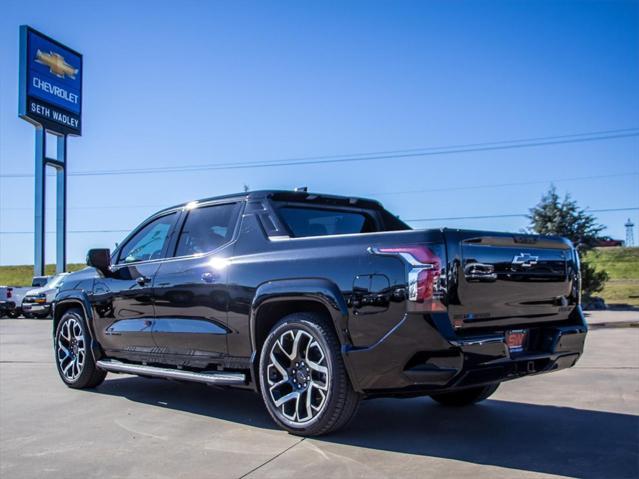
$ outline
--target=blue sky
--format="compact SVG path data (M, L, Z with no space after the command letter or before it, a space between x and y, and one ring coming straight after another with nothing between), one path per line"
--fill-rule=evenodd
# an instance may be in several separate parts
M577 2L573 1L393 2L141 2L2 1L0 23L0 175L33 174L34 127L17 118L18 26L25 23L84 53L83 137L69 139L69 172L259 161L477 143L639 127L639 2ZM159 174L69 177L69 230L129 230L159 208L197 198L240 191L245 183L252 189L309 186L310 190L338 194L375 196L402 218L430 218L521 213L535 204L553 179L593 176L590 180L555 181L560 193L569 192L582 206L596 209L639 206L639 137L603 141L363 162ZM33 262L33 236L9 232L33 231L33 178L0 177L0 265ZM88 247L111 246L126 233L69 233L69 261L82 261ZM413 226L445 226L518 231L528 223L524 217L424 222ZM626 218L639 222L636 211L597 214L611 236L623 238ZM541 180L538 184L471 189L466 187ZM54 261L54 235L48 235L47 260ZM54 206L54 182L49 178L48 207ZM390 193L448 187L459 189L397 194ZM48 230L54 229L53 210L49 210Z

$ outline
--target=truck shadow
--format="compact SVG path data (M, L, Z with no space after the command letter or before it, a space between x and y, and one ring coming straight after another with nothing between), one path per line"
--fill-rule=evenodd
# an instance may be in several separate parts
M312 440L408 454L443 458L541 473L587 478L611 477L618 478L634 478L639 476L639 416L625 414L495 400L488 400L476 406L458 409L441 407L426 397L405 400L379 399L363 402L357 415L346 430ZM277 429L264 407L259 396L250 392L215 389L195 384L177 384L168 381L127 377L119 379L109 379L93 392L124 397L133 401L178 410L266 429Z

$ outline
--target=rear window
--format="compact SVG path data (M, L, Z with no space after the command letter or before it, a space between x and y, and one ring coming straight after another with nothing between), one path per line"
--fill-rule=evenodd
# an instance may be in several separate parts
M375 221L368 213L362 211L316 208L311 208L286 206L278 209L279 215L294 237L306 237L330 235L338 235L373 232L378 231Z

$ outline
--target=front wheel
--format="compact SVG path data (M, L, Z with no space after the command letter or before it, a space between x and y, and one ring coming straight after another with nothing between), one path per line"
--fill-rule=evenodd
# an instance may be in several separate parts
M64 313L57 327L54 342L57 369L62 380L68 387L79 389L95 387L102 383L106 375L106 371L97 368L89 347L90 339L82 312L78 309L70 309Z
M491 396L497 389L500 383L498 383L471 388L463 389L456 391L442 393L431 394L431 398L441 404L447 406L453 406L458 407L470 405L484 400Z
M19 310L15 309L7 312L7 316L12 319L16 319L20 316L21 312Z
M340 350L339 341L330 323L322 316L310 313L295 313L284 318L276 324L265 341L261 351L259 373L261 393L269 413L278 425L293 434L308 436L317 436L335 431L345 426L354 415L359 403L360 397L353 389L347 374Z

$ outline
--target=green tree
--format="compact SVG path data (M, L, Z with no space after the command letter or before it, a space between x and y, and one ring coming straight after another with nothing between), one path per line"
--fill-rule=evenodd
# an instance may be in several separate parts
M548 192L542 196L541 201L529 211L530 229L538 234L558 235L570 239L576 247L580 257L582 281L582 291L585 297L589 297L602 290L609 277L606 271L596 269L588 264L584 259L585 253L596 245L597 240L604 238L600 233L606 228L597 222L596 218L584 209L579 207L576 202L567 193L562 200L552 185Z

